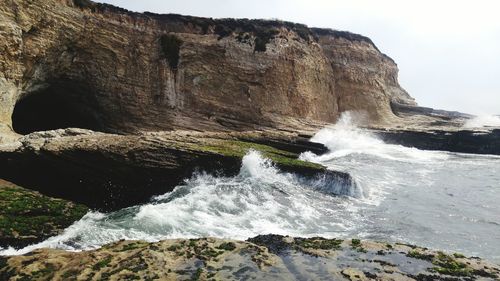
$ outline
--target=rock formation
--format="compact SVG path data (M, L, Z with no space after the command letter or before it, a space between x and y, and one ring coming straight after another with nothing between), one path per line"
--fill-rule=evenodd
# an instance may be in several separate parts
M370 39L356 34L324 29L311 29L303 25L279 21L222 19L218 20L175 15L139 14L114 7L83 0L49 0L45 1L5 0L0 8L0 127L4 134L13 130L22 134L42 130L75 127L118 133L180 129L209 130L242 130L260 128L297 128L296 120L307 121L334 122L341 111L354 110L366 112L374 123L389 122L395 117L391 111L390 102L414 104L413 99L398 85L396 64L388 57L380 52Z
M315 238L296 238L273 235L253 237L247 241L235 241L210 238L194 239L167 240L155 243L148 243L141 241L122 241L105 246L98 250L76 253L47 249L37 250L26 256L0 258L0 279L5 280L253 280L412 280L498 280L500 270L498 266L473 258L468 258L458 253L447 254L405 244L391 244L369 241Z
M0 147L0 177L8 179L27 187L35 188L47 195L69 199L96 209L105 210L112 210L146 202L154 195L163 194L170 191L197 170L231 176L236 175L240 169L242 157L251 149L257 150L274 162L281 171L299 174L302 178L312 180L326 179L324 189L335 193L342 192L342 187L350 188L356 185L348 174L329 170L318 164L297 160L299 153L307 151L313 151L320 154L327 150L321 145L308 142L306 138L300 137L295 134L270 132L212 133L188 132L159 132L133 136L114 135L76 129L59 130L31 134L8 146Z
M43 1L7 0L0 10L2 56L0 60L0 141L5 143L0 150L0 176L52 196L67 198L100 209L113 209L144 201L152 195L168 191L198 168L210 171L220 169L230 173L238 170L241 157L252 147L276 152L272 158L281 169L308 175L329 174L335 173L297 160L298 153L316 148L297 134L287 135L283 131L314 131L326 122L334 122L342 110L364 111L376 125L398 118L392 113L391 103L412 105L415 101L397 84L397 64L379 51L369 38L346 32L313 28L288 22L259 20L212 19L175 15L139 14L115 7L84 0L53 0ZM159 132L179 129L202 131L222 131L275 130L270 134L257 136L250 132L237 135L214 133L208 134ZM84 128L108 133L103 134L71 129L34 133L24 137L15 135L69 127ZM240 146L236 154L226 149L234 146L235 141ZM339 181L349 180L349 176L337 173ZM32 170L30 178L22 174L24 170ZM109 133L136 134L125 136L113 135ZM156 135L146 135L146 131L157 131Z
M397 67L393 60L379 51L369 38L347 32L314 28L283 21L220 19L132 12L112 6L83 0L2 0L0 7L0 177L43 194L0 182L0 244L20 247L58 233L86 212L87 207L107 211L145 202L153 195L168 192L198 169L230 175L237 173L244 155L251 149L259 150L282 171L299 175L301 180L321 183L321 192L345 195L346 189L356 189L356 184L347 173L328 170L323 166L296 159L301 152L310 151L320 154L326 152L325 146L308 142L311 133L336 120L343 111L357 111L366 114L366 126L377 131L386 140L425 148L475 152L473 143L481 142L484 153L498 153L498 131L489 132L477 139L474 132L462 133L458 129L469 116L417 107L415 102L398 84ZM120 280L124 279L203 280L214 278L306 279L397 280L469 280L478 276L486 280L498 278L499 269L480 260L436 252L410 245L391 245L367 241L261 236L246 242L211 239L161 241L156 243L121 241L94 251L75 253L44 249L22 256L0 258L0 280Z
M50 237L61 233L65 228L69 226L75 221L81 219L88 211L87 207L63 200L51 198L30 190L28 190L0 179L0 247L5 247L9 246L18 247L24 247L35 242L39 242Z

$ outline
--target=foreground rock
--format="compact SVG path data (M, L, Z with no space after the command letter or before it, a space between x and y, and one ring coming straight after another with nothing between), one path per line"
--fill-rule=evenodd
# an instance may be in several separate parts
M296 134L271 132L217 133L188 132L184 131L150 133L141 135L113 135L77 129L68 129L35 133L22 138L17 142L0 146L0 176L48 195L71 200L102 210L111 210L146 202L154 195L163 194L171 190L185 179L190 178L196 170L228 176L236 175L240 170L242 157L252 149L259 151L266 157L273 161L281 171L294 173L306 180L322 181L325 190L342 192L343 188L349 188L355 184L348 174L328 170L321 165L297 160L299 152L310 151L320 154L327 150L321 145L312 143Z
M0 179L0 247L12 246L15 247L23 247L33 243L41 241L61 233L67 227L85 215L88 210L85 206L59 199L54 199L26 189Z
M150 243L139 241L123 241L107 245L98 250L76 253L50 249L37 250L25 256L6 257L0 258L0 279L5 280L252 280L447 280L499 280L500 267L475 258L467 258L460 254L447 254L410 245L381 243L371 241L326 239L320 238L295 238L272 235L254 237L247 242L216 239L212 238L172 240Z

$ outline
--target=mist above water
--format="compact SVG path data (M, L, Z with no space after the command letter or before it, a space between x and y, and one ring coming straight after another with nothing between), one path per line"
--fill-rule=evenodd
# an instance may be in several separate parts
M356 122L361 118L355 113L349 112L345 112L334 126L328 127L321 130L312 137L310 141L324 144L329 149L329 153L320 156L316 156L308 152L301 155L301 159L316 162L323 162L337 158L341 158L353 155L368 155L384 159L398 161L407 161L411 162L440 160L444 160L449 157L447 152L419 150L419 149L390 144L385 143L373 134L356 126Z
M496 115L479 115L469 120L465 123L463 127L466 128L470 129L477 128L492 127L496 127L500 128L500 117Z

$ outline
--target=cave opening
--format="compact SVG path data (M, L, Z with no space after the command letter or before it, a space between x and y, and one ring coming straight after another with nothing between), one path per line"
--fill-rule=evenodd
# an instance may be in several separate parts
M98 131L102 128L96 111L97 105L91 90L81 83L77 83L69 81L58 81L39 91L32 93L18 101L14 109L12 116L12 125L15 132L25 135L33 132L58 129L70 128L76 128L89 129Z

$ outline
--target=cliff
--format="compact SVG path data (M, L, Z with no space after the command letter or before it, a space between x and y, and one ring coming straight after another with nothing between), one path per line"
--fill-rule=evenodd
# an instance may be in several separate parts
M0 10L0 177L27 188L0 181L0 246L22 247L60 233L74 221L80 219L89 208L108 211L148 202L153 195L165 194L198 170L231 177L239 172L244 155L250 150L257 150L277 168L328 195L341 196L359 191L359 186L349 174L297 159L302 152L326 153L327 147L309 141L310 133L336 120L343 111L365 112L368 126L388 141L427 148L498 154L498 130L479 136L474 132L458 132L465 115L416 107L414 100L398 84L396 63L379 50L369 38L348 32L314 28L289 22L239 19L213 19L176 15L136 13L112 6L84 0L2 0ZM151 243L139 241L120 241L95 250L77 253L51 249L39 249L22 256L0 257L0 280L153 280L273 279L418 280L495 280L500 272L498 266L458 254L450 255L410 245L390 244L353 239L295 238L268 234L243 241L232 241L211 238L168 240ZM430 126L438 127L444 131L421 131Z
M212 19L175 15L139 14L111 6L83 0L48 0L44 1L4 0L0 8L0 131L6 134L13 131L22 134L40 130L74 127L119 133L181 129L222 131L268 128L290 129L307 126L307 122L334 122L342 111L355 110L366 112L373 123L388 123L395 119L390 103L414 104L413 100L398 84L396 63L380 52L370 39L352 33L312 28L303 25L280 21L220 19Z

